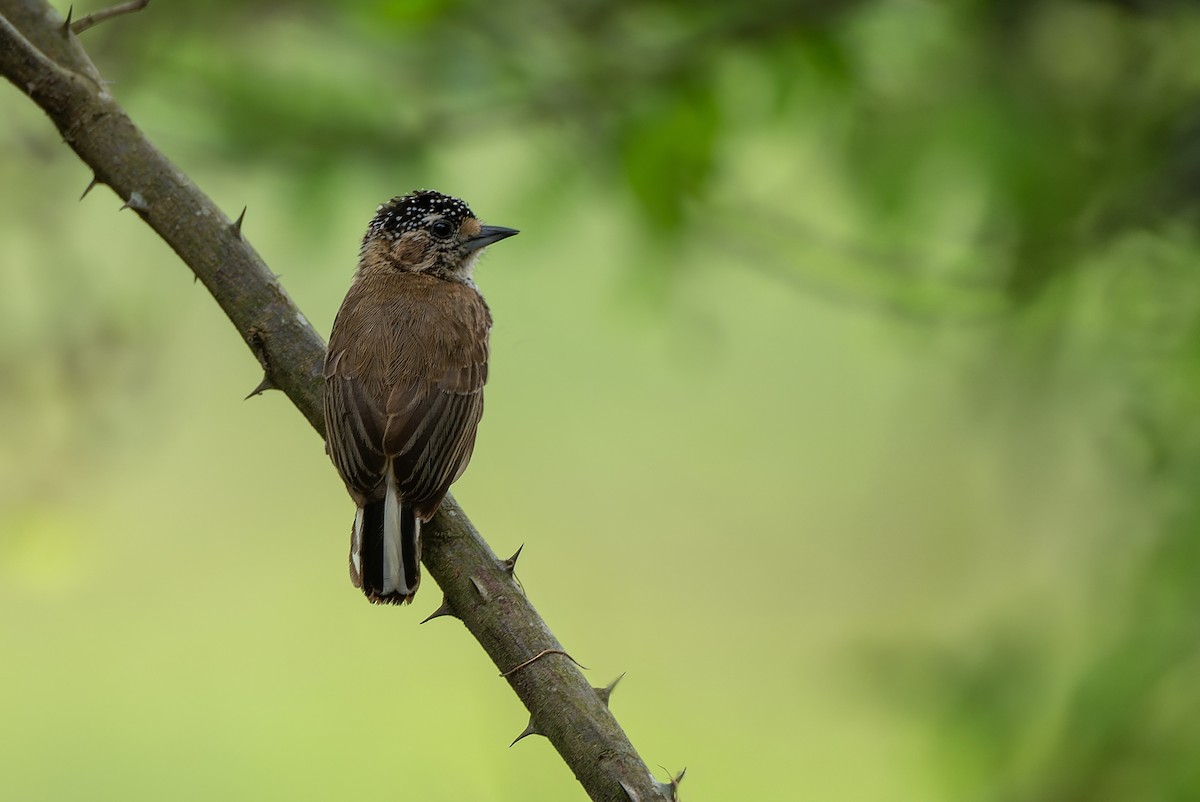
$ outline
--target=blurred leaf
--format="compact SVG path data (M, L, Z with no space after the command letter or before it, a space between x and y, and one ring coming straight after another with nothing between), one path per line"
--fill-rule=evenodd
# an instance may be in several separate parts
M690 91L667 95L648 104L644 110L627 120L623 132L623 161L626 179L648 217L647 222L667 233L677 232L685 222L685 205L703 195L712 173L715 143L719 132L719 114L708 86L696 86Z

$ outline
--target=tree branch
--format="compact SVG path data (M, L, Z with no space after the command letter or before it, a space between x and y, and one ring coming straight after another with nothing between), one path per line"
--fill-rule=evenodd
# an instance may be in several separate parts
M90 14L76 21L71 23L71 29L76 35L112 18L137 12L143 9L148 5L150 0L132 0Z
M264 368L264 385L282 390L318 432L323 435L322 380L323 342L252 247L241 235L240 220L233 222L176 167L151 144L110 95L88 57L61 18L42 0L0 0L0 72L46 112L71 148L95 173L95 182L108 185L167 242L214 297ZM529 731L548 737L592 799L607 802L646 802L674 799L675 783L657 783L608 709L606 693L591 686L538 615L512 576L512 561L498 560L451 496L425 531L424 563L446 596L440 612L460 618L497 666L531 714Z

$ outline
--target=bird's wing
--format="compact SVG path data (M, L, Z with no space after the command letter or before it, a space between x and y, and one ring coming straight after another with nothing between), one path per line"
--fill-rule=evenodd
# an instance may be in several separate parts
M486 304L473 287L415 276L398 293L393 283L387 296L367 286L353 286L336 320L325 367L327 432L330 453L352 494L371 500L383 497L382 481L390 466L401 498L411 504L425 520L434 513L452 482L462 473L471 455L483 405L483 387L487 377L488 339L491 320Z
M394 384L387 402L387 421L383 441L384 451L392 460L394 474L401 497L412 502L421 517L427 519L434 513L451 485L465 469L473 450L477 427L483 411L483 389L487 376L487 327L480 330L460 330L448 352L455 357L438 374L404 378Z
M366 388L360 378L347 370L343 365L346 349L331 349L327 355L325 366L325 391L324 395L327 448L334 463L351 493L358 500L368 500L382 496L381 484L386 472L386 458L383 447L386 414L379 403Z

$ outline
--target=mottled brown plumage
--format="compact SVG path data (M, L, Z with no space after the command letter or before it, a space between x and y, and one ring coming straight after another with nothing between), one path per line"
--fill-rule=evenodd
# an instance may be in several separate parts
M491 316L470 275L479 249L516 231L482 226L462 201L422 191L381 206L363 242L358 272L334 322L325 367L325 411L329 453L359 509L351 542L351 577L372 602L410 602L419 581L419 524L432 518L452 483L463 473L470 459L483 406Z

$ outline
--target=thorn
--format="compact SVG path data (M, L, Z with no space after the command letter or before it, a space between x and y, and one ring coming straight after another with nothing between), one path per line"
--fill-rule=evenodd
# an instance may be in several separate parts
M448 597L444 595L443 600L440 606L424 620L419 623L424 624L434 619L445 616L449 616L457 618L450 605Z
M669 794L669 799L673 802L678 802L679 798L678 791L679 786L683 780L686 773L686 767L677 774L673 776L669 782L665 783L655 780L654 783L658 789Z
M619 784L625 793L629 801L630 802L640 802L640 796L622 779Z
M483 601L490 601L490 595L475 576L470 576L470 581L480 596Z
M99 180L94 174L91 180L81 195L79 199L81 202L86 197L99 182Z
M540 732L535 725L532 715L527 726L510 744L510 748L523 739L531 735L544 735L544 733Z
M248 400L253 397L260 395L267 390L278 389L276 385L273 382L269 374L264 373L264 376L262 380L243 400Z
M625 671L617 677L610 684L602 688L596 687L593 688L605 706L609 707L610 698L614 689L620 681L625 675Z
M144 198L138 191L133 191L118 211L128 208L134 209L136 211L145 211L148 207Z
M511 557L503 561L504 570L511 575L514 573L516 563L523 549L524 545L523 543Z
M109 19L126 14L133 13L141 10L149 4L149 0L133 0L90 14L71 24L69 14L67 23L77 35Z
M232 229L235 235L240 238L242 237L241 230L247 207L244 206L243 209L236 220L232 225Z
M67 37L72 32L71 23L73 11L73 5L69 6L68 13L64 22L60 30L62 36Z

